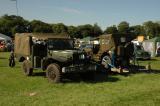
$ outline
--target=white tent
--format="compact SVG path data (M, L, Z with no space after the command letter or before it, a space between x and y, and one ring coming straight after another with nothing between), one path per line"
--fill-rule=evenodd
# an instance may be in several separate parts
M11 38L6 35L0 33L0 40L9 41L11 41Z
M0 37L0 40L6 40L4 38Z
M148 40L143 41L143 46L145 50L151 53L151 57L155 57L157 54L157 50L160 46L160 37L156 37Z

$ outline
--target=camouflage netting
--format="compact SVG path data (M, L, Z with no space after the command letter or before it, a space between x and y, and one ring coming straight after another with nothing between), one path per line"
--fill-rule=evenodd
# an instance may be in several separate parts
M110 35L105 35L99 36L100 40L100 46L101 44L100 49L100 51L105 51L110 50L115 47L115 43L113 38L112 35L113 34L108 34Z
M98 37L100 40L101 48L99 48L104 50L102 51L107 50L109 50L114 48L122 44L122 42L126 42L123 44L129 43L127 42L131 42L131 40L133 40L132 36L128 34L105 34L107 35L102 35Z
M32 44L31 38L35 40L45 40L49 38L68 38L70 37L66 34L61 34L45 33L17 33L15 36L15 43L14 50L15 54L19 54L26 55L26 56L30 55L31 49L31 42Z

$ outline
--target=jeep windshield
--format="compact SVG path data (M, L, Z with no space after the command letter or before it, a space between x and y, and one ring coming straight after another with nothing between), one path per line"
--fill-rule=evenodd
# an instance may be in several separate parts
M136 45L136 48L134 49L139 50L144 50L143 46L140 45Z
M71 39L49 39L47 45L48 43L48 49L53 50L70 50L74 49L74 45L73 47L74 43L75 42Z

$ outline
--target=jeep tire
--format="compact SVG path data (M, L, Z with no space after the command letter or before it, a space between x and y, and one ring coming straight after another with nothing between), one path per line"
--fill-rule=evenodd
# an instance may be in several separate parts
M47 77L49 82L54 83L59 83L61 80L61 73L60 66L58 64L52 63L54 64L51 64L47 67L46 74Z
M33 70L31 66L31 62L27 60L25 60L24 62L23 60L22 66L22 70L23 70L25 75L27 76L31 76L33 72Z

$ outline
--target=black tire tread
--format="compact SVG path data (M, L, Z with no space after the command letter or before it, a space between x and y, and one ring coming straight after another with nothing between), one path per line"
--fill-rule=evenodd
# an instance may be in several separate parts
M61 82L61 73L60 66L58 64L54 63L50 64L47 68L46 75L49 81L50 82L54 83L58 83ZM55 79L50 78L49 72L50 72L53 71L56 75Z

